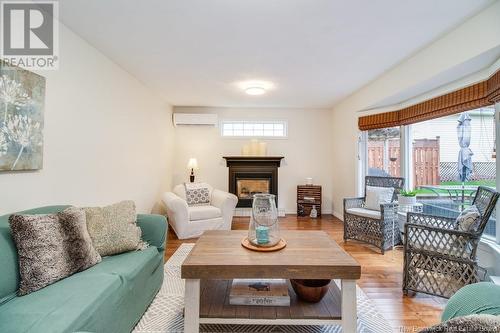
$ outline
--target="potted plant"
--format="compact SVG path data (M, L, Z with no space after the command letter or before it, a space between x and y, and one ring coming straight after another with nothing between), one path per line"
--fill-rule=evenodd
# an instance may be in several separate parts
M417 194L416 190L411 190L407 191L405 190L401 190L401 191L398 195L398 201L399 205L415 205L416 203L416 194Z

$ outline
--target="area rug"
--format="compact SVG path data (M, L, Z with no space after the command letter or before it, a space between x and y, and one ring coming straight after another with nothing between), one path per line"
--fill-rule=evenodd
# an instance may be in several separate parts
M181 278L181 264L194 246L193 244L182 244L164 266L165 276L161 289L148 309L134 329L134 333L183 333L184 282ZM210 333L250 332L255 333L275 333L279 332L294 333L342 333L341 327L337 325L309 326L253 325L225 325L203 324L199 327L201 332ZM357 286L358 312L358 332L367 333L386 333L392 331L390 325L376 309L374 305L361 289Z

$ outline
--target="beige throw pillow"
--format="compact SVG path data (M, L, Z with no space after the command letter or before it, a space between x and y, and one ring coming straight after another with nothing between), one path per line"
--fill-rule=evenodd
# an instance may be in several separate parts
M89 207L83 208L86 214L87 223L87 227L94 246L101 256L105 256L117 254L128 251L143 249L148 245L141 240L141 230L136 224L136 214L135 203L132 201L124 201L105 207Z
M456 220L457 222L457 226L458 230L467 232L472 231L477 227L477 223L480 219L481 215L477 207L478 206L473 205L463 210L457 218Z
M380 211L380 205L383 204L390 203L392 200L394 192L394 188L390 187L381 187L367 186L366 189L365 208L372 210Z
M12 235L18 251L20 282L18 295L22 296L38 290L56 282L75 273L91 267L101 261L101 257L94 248L87 230L84 211L71 207L57 214L22 215L11 215L9 219Z

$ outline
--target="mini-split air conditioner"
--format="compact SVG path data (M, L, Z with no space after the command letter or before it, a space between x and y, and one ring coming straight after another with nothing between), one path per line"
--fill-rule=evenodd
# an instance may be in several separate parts
M173 113L173 120L174 126L188 125L209 126L213 126L218 127L218 118L217 114L199 114L177 113Z

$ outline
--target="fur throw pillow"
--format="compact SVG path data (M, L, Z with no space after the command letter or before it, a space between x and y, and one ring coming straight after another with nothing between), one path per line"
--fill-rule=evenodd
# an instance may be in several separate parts
M136 224L136 214L135 203L132 201L124 201L104 207L91 207L83 208L86 214L87 227L94 246L98 253L102 256L112 255L122 253L127 251L144 249L148 245L141 240L141 230Z
M79 209L71 207L57 214L35 215L11 215L9 219L12 235L18 251L20 277L19 296L25 295L45 287L77 272L82 271L100 262L101 258L93 246L86 227L85 213Z
M496 333L500 332L500 317L492 315L482 314L478 315L474 314L475 315L470 315L461 317L457 317L429 328L419 331L422 333L440 333L459 332L470 333L474 332L489 333Z

